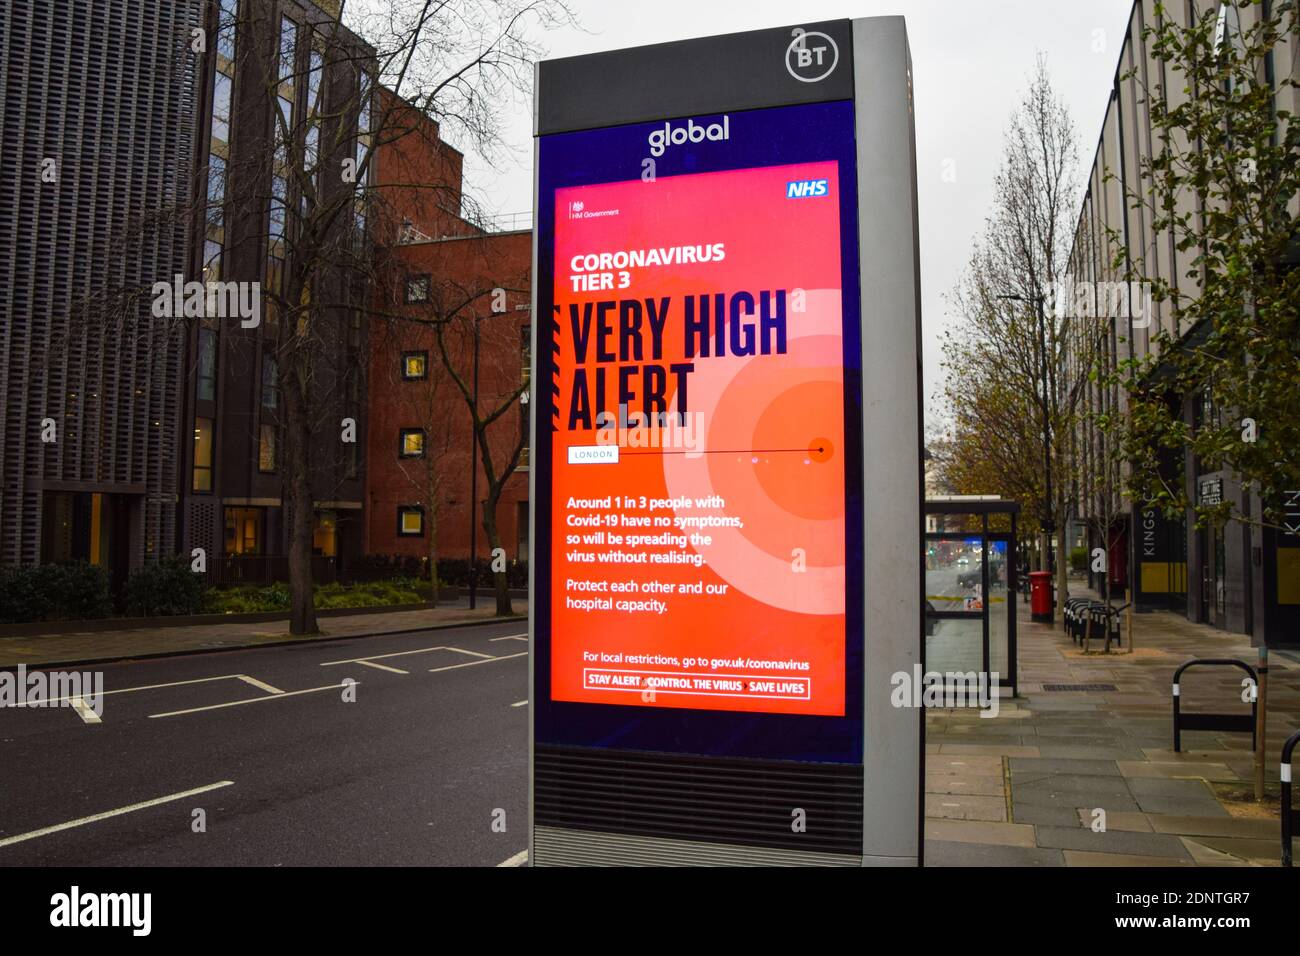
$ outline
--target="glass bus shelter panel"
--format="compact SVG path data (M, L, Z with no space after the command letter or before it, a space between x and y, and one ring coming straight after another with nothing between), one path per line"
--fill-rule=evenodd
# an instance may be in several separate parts
M1010 623L1011 594L1008 584L1010 571L1008 541L987 541L986 559L989 569L988 612L990 656L990 670L999 674L1004 683L1010 676L1009 657L1011 641Z
M984 559L983 540L979 537L934 540L927 543L926 567L926 596L931 610L944 612L967 611L978 611L983 597L983 576L981 567Z
M926 670L930 673L977 673L983 670L984 656L983 644L984 624L981 614L967 617L938 619L931 622L931 632L926 637Z

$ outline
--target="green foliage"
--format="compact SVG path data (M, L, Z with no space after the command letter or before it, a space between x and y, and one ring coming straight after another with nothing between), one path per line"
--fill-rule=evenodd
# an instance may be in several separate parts
M314 606L318 609L378 607L421 603L431 599L431 589L428 581L410 577L399 577L390 579L348 584L334 583L314 586ZM277 583L266 587L244 586L216 591L213 595L213 609L218 612L232 614L277 612L290 610L290 593L287 584Z
M83 562L61 564L21 565L0 568L0 623L16 623L58 620L83 620L104 618L113 613L106 568Z
M1179 250L1193 254L1187 275L1167 279L1137 260L1128 276L1151 283L1154 300L1168 304L1176 324L1153 335L1151 354L1120 364L1105 378L1128 392L1129 413L1120 430L1125 455L1133 464L1128 490L1135 500L1173 515L1191 506L1201 523L1243 517L1229 499L1214 507L1187 500L1183 482L1162 480L1160 461L1187 448L1198 457L1201 471L1232 471L1262 497L1265 522L1279 519L1285 490L1300 488L1300 271L1285 264L1300 228L1295 199L1300 188L1300 124L1287 108L1299 86L1291 76L1276 75L1273 88L1265 79L1272 70L1271 52L1278 47L1278 64L1291 62L1287 49L1300 27L1294 2L1274 2L1268 11L1256 0L1236 0L1224 34L1216 5L1208 5L1188 27L1167 15L1145 30L1146 42L1168 77L1169 91L1154 84L1145 93L1156 144L1155 155L1141 163L1142 188L1129 196L1133 206L1144 207L1156 232L1170 232ZM1184 395L1208 411L1193 429L1181 413ZM1232 29L1238 10L1242 25Z
M1072 570L1078 573L1086 573L1088 570L1088 551L1084 546L1071 549L1069 556L1070 566Z
M182 555L147 563L130 575L125 588L125 608L128 616L169 616L202 614L208 607L208 583L205 575L193 571L189 561Z

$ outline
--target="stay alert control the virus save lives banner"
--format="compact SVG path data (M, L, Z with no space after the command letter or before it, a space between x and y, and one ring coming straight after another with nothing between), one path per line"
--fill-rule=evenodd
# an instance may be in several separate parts
M637 178L554 190L555 430L551 436L550 565L551 700L636 706L837 716L845 714L845 403L840 164L824 161ZM727 137L738 116L664 125L648 141L661 154L689 141Z

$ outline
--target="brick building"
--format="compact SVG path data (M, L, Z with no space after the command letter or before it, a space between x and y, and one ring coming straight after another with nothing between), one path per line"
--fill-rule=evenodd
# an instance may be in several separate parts
M469 397L477 396L481 418L498 413L486 432L495 475L517 454L519 465L503 485L495 517L501 543L510 561L528 557L527 380L529 365L531 231L497 231L462 218L462 156L439 139L436 125L398 104L388 111L392 125L411 129L394 146L380 146L376 176L385 218L382 233L391 238L382 251L369 338L366 554L428 557L433 547L441 558L467 558L471 551L472 467L477 469L477 494L481 502L488 490L487 475L474 449ZM480 559L491 553L480 515L475 535Z

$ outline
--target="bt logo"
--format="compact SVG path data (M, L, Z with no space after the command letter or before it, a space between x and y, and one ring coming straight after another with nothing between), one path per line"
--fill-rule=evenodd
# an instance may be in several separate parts
M838 48L834 40L827 34L816 31L807 31L797 27L793 32L794 38L786 50L785 58L787 71L797 80L801 82L813 83L824 79L834 71L838 62Z
M828 180L822 180L794 181L787 183L787 199L809 198L827 196L829 192Z

